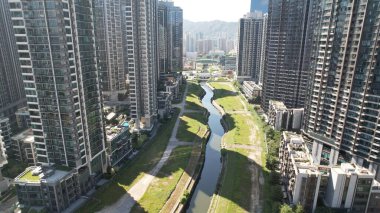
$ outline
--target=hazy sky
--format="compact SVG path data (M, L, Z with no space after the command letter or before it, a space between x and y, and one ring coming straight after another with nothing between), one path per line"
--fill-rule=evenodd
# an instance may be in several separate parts
M236 22L245 14L250 11L250 0L173 0L176 6L180 6L183 10L184 15L184 19L192 21L210 21L215 20L232 21Z

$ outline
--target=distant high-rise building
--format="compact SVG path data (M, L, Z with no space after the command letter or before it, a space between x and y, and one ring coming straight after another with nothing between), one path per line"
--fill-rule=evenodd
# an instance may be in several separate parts
M251 5L250 12L260 11L264 13L267 13L268 11L268 0L251 0Z
M99 77L95 45L94 22L92 0L71 1L65 0L49 1L9 0L10 10L12 18L24 84L36 148L37 162L43 165L49 165L53 164L68 167L83 175L80 181L80 188L84 190L93 184L91 177L101 174L106 170L105 142Z
M16 44L9 7L8 0L0 0L0 35L0 82L0 120L2 116L10 119L12 127L17 127L16 118L14 113L20 108L26 105L26 101L24 89L22 80L20 64L19 59L18 61L19 56L17 52Z
M343 1L345 0L331 1L324 0L315 2L313 7L318 9L316 13L319 21L315 26L315 44L313 54L311 83L309 89L304 130L309 137L313 139L313 156L318 164L339 164L343 162L353 162L377 172L377 179L380 180L380 127L379 123L380 107L380 59L379 54L380 34L380 22L378 18L380 14L380 0L373 0Z
M310 74L310 65L311 37L313 33L311 24L314 19L314 14L308 12L312 9L309 6L311 0L294 0L290 1L284 0L271 0L269 3L269 9L267 31L266 57L265 68L263 78L263 89L262 106L266 112L268 109L270 100L282 101L289 108L300 108L304 107L307 85Z
M188 52L196 52L196 40L193 34L189 32L186 32L185 37L185 42L184 40L185 45L184 48L185 50L183 51Z
M183 68L183 12L181 8L174 6L174 2L168 1L159 1L158 8L158 29L159 61L160 65L159 70L160 73L169 73L175 71L181 71Z
M125 20L126 24L127 34L128 68L130 85L129 87L131 116L135 121L135 128L151 129L155 122L157 115L157 92L158 70L158 54L157 43L158 39L157 30L157 0L127 0L126 3L125 13L127 14Z
M217 42L218 42L217 47L217 49L225 52L227 51L227 42L226 38L219 38Z
M267 33L268 15L269 14L264 14L263 17L263 22L262 44L261 58L260 67L260 73L258 81L259 85L262 85L263 83L265 69L266 55L267 51L266 47Z
M226 45L226 51L227 53L231 51L235 51L236 50L235 47L235 41L233 40L227 40Z
M126 35L125 21L123 19L125 13L122 9L126 6L123 0L93 0L96 43L98 69L100 74L100 78L102 83L102 93L105 103L109 102L124 101L126 97L127 87L127 64L128 64L126 59L127 55L126 48L124 48L124 42Z
M239 34L239 39L237 61L237 77L239 81L253 81L258 84L260 77L260 73L264 66L262 63L265 56L265 52L264 43L263 39L265 39L264 22L267 20L261 12L256 12L254 13L249 13L243 17L245 18L240 19Z

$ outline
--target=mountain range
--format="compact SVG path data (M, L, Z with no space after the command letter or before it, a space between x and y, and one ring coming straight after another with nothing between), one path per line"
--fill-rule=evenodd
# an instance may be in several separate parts
M238 30L238 22L227 22L215 20L215 21L200 22L196 22L185 20L184 21L184 33L188 32L195 33L199 33L199 32L203 33L205 38L214 38L218 37L224 33L226 33L227 38L236 38L236 37Z

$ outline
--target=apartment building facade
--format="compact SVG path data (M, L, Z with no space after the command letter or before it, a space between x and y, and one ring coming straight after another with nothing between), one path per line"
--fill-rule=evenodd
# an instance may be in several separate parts
M20 108L26 105L26 101L24 89L22 79L21 72L20 63L18 59L19 57L16 46L16 42L12 25L11 14L9 7L8 1L4 0L0 2L0 35L0 47L1 45L0 54L0 118L6 118L10 119L11 123L11 127L15 130L17 126L14 112L15 113L19 107Z
M183 67L183 12L180 7L174 6L174 2L168 1L158 1L158 42L159 48L158 52L159 56L159 73L166 73L182 71Z
M237 79L239 82L246 81L253 81L258 84L260 79L261 71L263 70L264 64L262 63L265 56L265 46L262 46L266 43L264 42L266 32L264 31L266 23L263 23L267 20L262 12L258 11L251 13L249 13L242 18L239 23L239 32L238 39L239 37L237 60Z
M96 44L97 62L100 75L102 89L102 93L105 103L116 104L123 104L127 97L126 93L128 89L127 80L128 82L128 68L126 47L124 48L126 36L126 32L125 23L123 18L125 14L124 8L126 3L122 0L95 0L93 3Z
M128 54L127 56L128 60L129 86L131 118L136 122L134 128L137 130L141 129L150 130L152 129L156 121L157 115L157 93L158 71L158 50L157 43L158 39L157 28L157 0L127 0L125 10L126 15L125 20L127 31L126 41Z
M284 0L269 0L268 13L267 37L266 50L265 71L263 77L263 97L261 105L266 112L269 109L269 100L283 101L288 108L303 108L306 96L306 91L310 74L310 56L313 34L313 28L315 16L314 8L309 6L313 0L294 0L290 1Z
M380 101L379 72L379 61L378 54L380 38L377 36L380 30L378 17L380 8L378 0L368 1L364 0L346 1L333 1L325 0L314 2L318 15L315 27L315 42L313 61L311 65L313 74L308 92L309 99L306 105L306 112L304 128L305 132L314 142L313 154L317 162L332 165L344 163L355 163L369 169L376 174L376 179L380 180L380 136L379 115Z

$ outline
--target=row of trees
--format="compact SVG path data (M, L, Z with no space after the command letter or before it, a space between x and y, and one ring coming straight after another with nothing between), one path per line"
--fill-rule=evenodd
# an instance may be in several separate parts
M279 157L279 151L281 136L281 132L273 130L272 128L268 127L266 133L266 141L268 148L268 152L266 158L266 166L269 170L273 171L277 169L278 169L279 164L279 160L278 155Z

